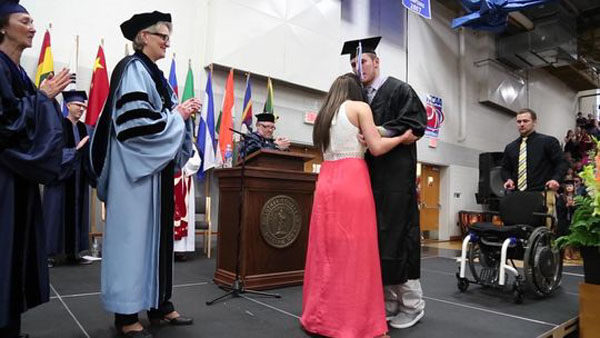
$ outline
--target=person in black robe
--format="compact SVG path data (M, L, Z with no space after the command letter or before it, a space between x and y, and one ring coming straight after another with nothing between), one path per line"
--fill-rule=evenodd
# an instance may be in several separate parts
M52 267L60 256L66 255L67 262L80 265L93 263L79 256L80 252L89 248L89 187L90 182L86 164L88 163L88 150L87 143L89 138L87 128L79 119L85 110L87 98L85 91L70 90L62 93L68 110L68 116L63 119L63 131L65 138L65 148L63 149L62 168L59 178L55 181L45 186L43 200L44 219L47 236L47 251L49 255L48 266Z
M249 155L254 152L261 149L285 150L289 150L290 143L288 139L284 137L279 137L273 138L273 133L276 128L275 125L275 115L270 113L262 113L256 115L257 121L256 126L257 128L255 132L246 133L244 147L240 152L240 156Z
M349 41L344 44L342 55L349 54L352 68L356 72L360 68L360 75L365 91L365 96L371 107L376 125L383 136L406 135L406 141L384 155L377 157L367 153L365 157L369 168L376 207L380 257L386 309L386 316L393 328L406 328L415 324L423 317L425 304L422 298L422 291L420 283L420 231L416 181L416 168L417 164L416 141L424 134L427 123L426 111L420 99L410 85L393 77L380 76L379 59L374 51L382 37L375 37L368 39ZM360 51L361 61L357 60Z
M25 48L30 48L36 31L32 24L32 19L25 8L19 5L17 1L2 1L0 5L0 192L0 289L0 338L27 337L20 334L21 313L49 300L49 288L47 259L39 189L39 184L45 184L55 179L60 170L62 143L62 132L60 111L53 98L67 86L70 80L68 70L64 69L55 76L43 81L38 91L20 65L21 54Z

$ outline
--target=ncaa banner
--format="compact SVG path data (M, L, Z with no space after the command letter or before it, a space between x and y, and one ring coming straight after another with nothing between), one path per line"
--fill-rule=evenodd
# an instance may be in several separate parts
M431 138L439 138L439 132L442 124L445 118L442 107L443 107L442 98L428 94L426 99L427 127L424 135Z

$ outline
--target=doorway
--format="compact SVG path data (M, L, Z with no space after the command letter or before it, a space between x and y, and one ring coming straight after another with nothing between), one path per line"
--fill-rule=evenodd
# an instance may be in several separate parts
M417 167L418 195L420 214L420 224L421 230L425 239L434 239L431 237L436 237L439 230L439 222L441 205L440 202L440 167L419 163Z

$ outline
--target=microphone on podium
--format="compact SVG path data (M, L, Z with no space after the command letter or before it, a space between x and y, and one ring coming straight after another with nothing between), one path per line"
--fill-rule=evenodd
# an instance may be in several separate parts
M231 131L241 136L242 137L246 138L247 137L246 134L245 134L240 131L236 130L232 128L227 128Z

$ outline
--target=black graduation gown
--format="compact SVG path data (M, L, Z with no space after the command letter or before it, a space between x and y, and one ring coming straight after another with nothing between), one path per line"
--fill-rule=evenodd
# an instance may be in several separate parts
M61 174L57 181L45 186L43 200L44 220L47 233L47 252L51 255L61 254L76 255L80 252L89 248L89 193L88 188L89 182L86 165L89 161L87 157L88 151L87 143L82 149L75 150L77 143L89 134L84 123L78 121L75 126L75 131L72 123L68 118L64 118L63 123L66 146L63 150L63 160Z
M22 68L14 64L5 53L0 52L0 133L2 148L0 152L0 327L6 326L20 316L21 313L48 300L49 288L45 235L42 218L39 185L47 183L55 179L60 170L63 143L60 111L53 100L36 90Z
M262 136L256 132L246 133L245 141L245 145L240 154L240 157L245 155L243 154L249 155L258 150L263 149L269 149L278 150L277 145L275 144L273 139L269 139Z
M399 145L386 154L375 158L369 152L365 156L369 169L376 207L379 245L383 285L392 285L404 283L409 279L418 279L420 275L420 238L419 215L416 194L416 168L417 162L416 143L409 145ZM414 90L407 84L390 76L378 90L370 105L373 112L375 125L381 125L400 134L411 128L415 135L423 136L427 123L426 110Z

